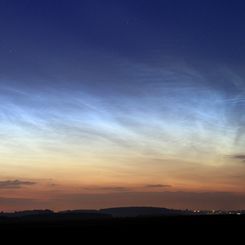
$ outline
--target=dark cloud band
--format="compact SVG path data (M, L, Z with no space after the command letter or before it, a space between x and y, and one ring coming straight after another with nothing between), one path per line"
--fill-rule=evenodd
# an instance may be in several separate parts
M5 181L0 181L0 189L16 189L20 188L24 186L28 186L36 184L36 182L29 181L15 180L3 180Z

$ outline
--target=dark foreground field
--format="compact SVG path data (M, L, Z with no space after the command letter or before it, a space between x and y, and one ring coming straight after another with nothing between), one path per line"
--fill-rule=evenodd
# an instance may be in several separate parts
M113 239L116 244L122 240L132 238L139 240L146 238L151 240L160 238L166 240L192 240L198 238L197 243L206 240L211 239L210 237L214 236L218 239L228 239L233 242L237 239L243 237L245 226L245 216L241 215L227 216L224 215L220 216L184 216L150 217L124 218L113 218L109 217L93 218L65 217L56 218L48 217L33 217L8 219L0 221L0 236L4 235L10 239L23 238L28 239L34 236L35 241L39 241L43 239L55 239L56 241L65 239L70 241L79 239L79 241L91 240L99 240L101 241Z

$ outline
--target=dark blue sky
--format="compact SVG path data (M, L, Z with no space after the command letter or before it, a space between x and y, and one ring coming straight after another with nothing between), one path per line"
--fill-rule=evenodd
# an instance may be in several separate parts
M244 26L245 22L245 5L243 1L143 1L126 1L73 1L31 1L27 0L19 1L0 1L0 57L0 78L17 82L21 87L26 84L34 86L44 85L54 86L62 84L73 83L98 89L102 86L116 87L126 83L131 83L135 78L132 72L128 71L130 65L121 63L136 64L164 68L170 64L174 66L178 63L183 63L210 76L210 81L216 79L217 84L221 83L224 88L232 86L229 82L216 78L214 72L218 66L227 66L236 72L243 74L242 68L244 64L245 42Z

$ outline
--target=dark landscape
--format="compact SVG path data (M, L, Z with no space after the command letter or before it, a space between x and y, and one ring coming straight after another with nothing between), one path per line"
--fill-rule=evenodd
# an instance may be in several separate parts
M217 235L227 231L230 235L235 230L234 234L241 235L240 230L245 227L245 211L226 211L214 213L207 211L194 212L189 210L175 210L162 208L144 207L124 207L120 208L113 208L97 210L71 210L59 212L54 212L50 210L38 210L9 213L1 213L0 218L0 231L22 234L42 234L45 236L49 234L63 236L71 233L84 236L89 236L93 234L101 235L105 236L110 234L139 235L143 236L152 234L159 235L164 231L166 236L174 233L179 234L187 234L191 231L192 234L200 234L205 232L207 236L211 235ZM90 238L99 238L93 236Z

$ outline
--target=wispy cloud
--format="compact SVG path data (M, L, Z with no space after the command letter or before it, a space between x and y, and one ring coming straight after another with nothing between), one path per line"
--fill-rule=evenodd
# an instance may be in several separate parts
M0 189L16 189L20 188L24 186L28 186L36 184L36 182L30 181L25 181L19 180L15 179L17 180L8 180L0 181Z
M145 185L145 188L169 188L173 186L166 184L147 184L149 185Z

